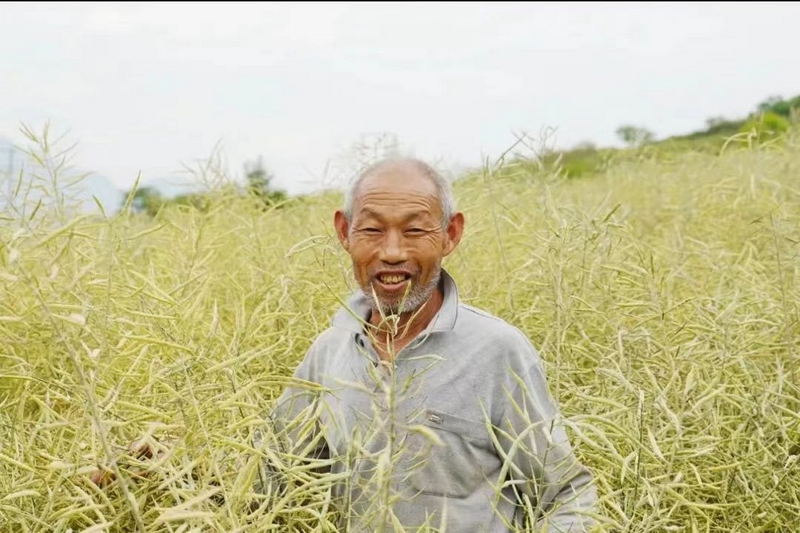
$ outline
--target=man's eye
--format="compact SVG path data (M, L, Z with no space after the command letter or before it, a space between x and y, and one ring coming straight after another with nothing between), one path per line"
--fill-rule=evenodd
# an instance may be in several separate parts
M376 228L368 227L369 228L365 228L361 231L363 231L367 233L379 233L380 231L380 230Z
M409 233L414 234L420 234L424 233L424 230L420 228L412 228L406 231Z

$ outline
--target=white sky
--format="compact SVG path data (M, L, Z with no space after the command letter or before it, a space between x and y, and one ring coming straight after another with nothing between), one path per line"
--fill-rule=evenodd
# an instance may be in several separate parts
M326 163L338 161L361 136L389 132L418 155L442 160L446 165L475 165L485 156L496 156L514 142L514 132L528 131L535 136L545 127L557 127L557 146L568 147L586 139L604 145L617 144L614 131L622 122L643 125L660 137L702 128L708 117L721 115L737 119L769 95L800 95L800 39L793 28L800 19L800 3L731 3L617 4L539 3L389 4L162 3L0 4L0 135L21 143L21 122L40 130L48 119L55 131L78 143L75 164L108 176L121 188L130 187L140 170L144 180L173 175L185 163L209 157L220 140L231 171L240 175L244 161L262 155L280 187L296 194L321 186Z

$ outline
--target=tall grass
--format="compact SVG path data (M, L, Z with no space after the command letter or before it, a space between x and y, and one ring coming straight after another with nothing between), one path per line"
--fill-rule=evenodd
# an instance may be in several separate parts
M800 140L795 135L779 146L732 149L720 156L698 154L620 163L594 179L561 181L528 165L503 164L458 183L455 191L467 221L465 240L445 265L459 283L462 298L521 327L546 360L550 387L568 420L577 455L593 470L601 497L602 531L788 532L800 529L800 308ZM339 509L331 502L330 479L321 479L271 443L256 447L265 417L315 336L328 326L332 312L353 288L350 265L333 235L332 215L341 197L327 194L267 212L242 199L221 195L207 213L176 207L149 221L125 211L116 216L74 217L62 209L7 210L0 232L0 532L79 531L334 531ZM273 500L255 491L265 457L282 467L289 490ZM152 459L132 457L124 451L137 438L152 442L163 453ZM41 174L57 188L58 166L49 164L52 148L31 134L43 153ZM113 473L118 481L102 491L88 478L97 467Z

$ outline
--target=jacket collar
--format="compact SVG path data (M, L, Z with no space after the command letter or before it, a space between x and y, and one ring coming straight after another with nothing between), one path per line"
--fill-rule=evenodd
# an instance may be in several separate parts
M455 327L459 302L458 290L455 281L443 267L441 273L441 280L443 291L443 300L442 305L422 334L450 331ZM359 290L352 294L345 304L337 311L332 320L333 327L360 334L364 332L364 323L368 321L371 312L371 308L365 295Z

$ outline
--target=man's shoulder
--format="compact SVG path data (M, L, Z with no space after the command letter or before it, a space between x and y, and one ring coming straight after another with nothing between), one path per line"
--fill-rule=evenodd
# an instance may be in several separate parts
M315 336L295 370L295 375L304 379L317 380L321 374L336 366L342 355L352 334L335 327L329 326Z
M491 342L507 346L515 346L534 349L528 337L520 328L508 321L479 307L460 302L459 306L458 327L459 332L470 336L474 335Z
M339 348L339 347L348 342L352 338L353 333L347 330L337 327L334 325L330 325L319 332L312 342L311 349L314 351L321 351Z
M515 327L504 319L481 308L459 301L459 309L467 312L463 316L469 320L474 320L486 323L487 325L500 327L502 328L511 327Z

